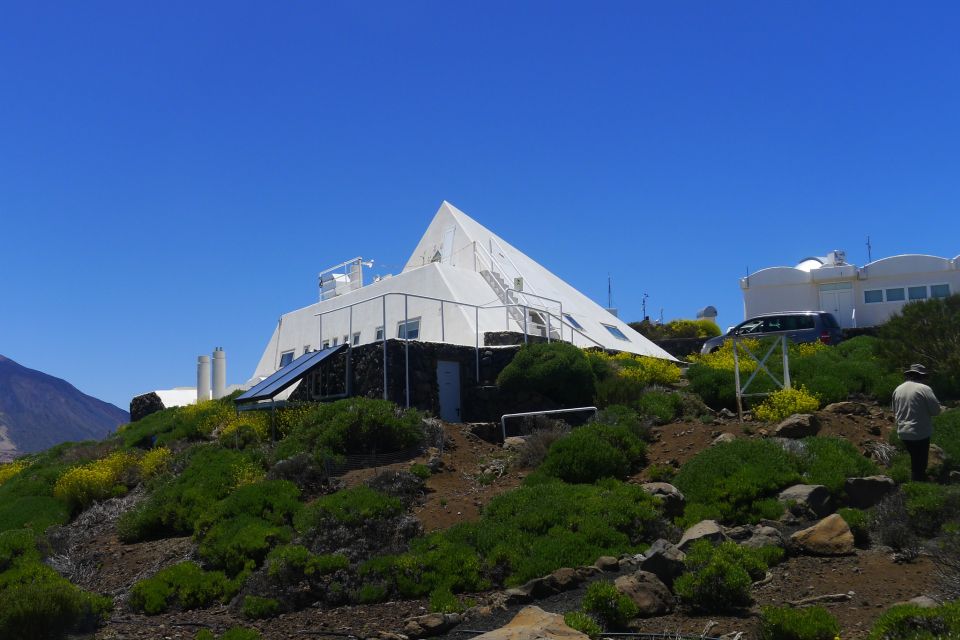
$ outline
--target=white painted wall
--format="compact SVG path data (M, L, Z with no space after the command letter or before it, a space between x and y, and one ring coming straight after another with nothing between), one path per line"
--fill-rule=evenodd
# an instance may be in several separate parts
M939 284L947 284L951 294L960 293L960 256L953 259L924 255L908 254L881 259L859 268L854 265L823 267L807 271L791 267L774 267L761 270L741 280L740 285L743 292L745 318L765 313L798 310L817 310L821 308L820 287L825 284L846 282L851 284L856 327L880 325L909 301L870 303L865 302L865 292L870 290L927 286ZM837 317L842 327L854 326L854 317Z

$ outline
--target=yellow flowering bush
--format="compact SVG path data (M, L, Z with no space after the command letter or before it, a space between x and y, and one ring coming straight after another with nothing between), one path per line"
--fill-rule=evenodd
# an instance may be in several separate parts
M768 422L778 422L795 413L809 413L820 408L820 403L817 397L808 391L804 385L799 388L791 388L781 389L772 393L754 410L754 414L757 419Z
M213 400L208 400L185 406L181 410L184 421L196 424L196 431L203 436L209 437L216 431L225 427L232 421L236 419L236 411L229 403Z
M150 478L166 470L172 458L172 452L166 447L157 447L146 452L141 459L139 463L141 474L143 478Z
M137 456L129 452L115 452L105 458L72 468L62 474L54 486L54 496L64 501L75 512L85 509L95 501L121 495L125 492L125 487L120 482L123 476L128 470L137 465Z
M709 354L692 354L686 358L692 363L700 364L710 368L728 371L735 371L735 365L732 340L726 340L720 348ZM740 373L751 373L756 367L756 363L741 347L737 353L740 363ZM760 343L759 339L741 338L737 341L758 357L762 357L763 353L759 353Z
M22 460L18 460L8 463L0 464L0 485L3 485L7 481L18 474L30 464L26 461Z

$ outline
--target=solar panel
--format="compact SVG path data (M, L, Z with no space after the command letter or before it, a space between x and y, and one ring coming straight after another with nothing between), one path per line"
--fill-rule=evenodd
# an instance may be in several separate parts
M304 354L236 398L235 402L242 403L270 399L299 380L328 357L344 349L347 345L342 344L337 346Z

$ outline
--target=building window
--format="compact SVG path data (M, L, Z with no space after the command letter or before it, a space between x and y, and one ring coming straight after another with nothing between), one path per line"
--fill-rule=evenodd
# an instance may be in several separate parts
M947 298L950 294L950 289L948 284L939 284L935 285L930 285L930 294L931 298Z
M401 339L415 340L419 337L420 325L420 318L409 319L405 322L398 322L397 338Z
M885 290L886 298L887 302L905 301L905 293L903 288L891 288Z
M311 345L307 344L309 345L305 345L303 349L303 353L306 354L310 352L311 350Z
M352 344L356 346L357 344L359 346L361 333L356 331L353 335L353 339Z
M324 340L322 343L322 349L327 349L330 347L330 343L329 340Z
M879 303L883 302L883 290L865 290L864 295L865 303Z
M294 357L294 350L282 352L279 367L282 368L288 365L293 361Z
M619 340L629 341L629 339L620 329L615 326L603 324L603 325L611 335Z
M377 328L376 326L375 340L378 341L382 341L384 338L384 327L382 326L378 326Z
M927 286L915 286L913 287L908 287L908 294L909 300L923 300L927 298Z
M339 338L336 337L332 338L332 346L334 346L334 347L338 345L338 339Z
M569 314L564 314L564 317L569 324L575 328L582 331L583 329L582 325L574 318Z

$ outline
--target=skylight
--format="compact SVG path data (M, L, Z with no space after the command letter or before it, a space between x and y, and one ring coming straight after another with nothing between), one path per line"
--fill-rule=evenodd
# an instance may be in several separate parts
M574 318L569 314L564 314L564 317L570 325L579 330L583 330L582 325Z
M602 324L608 331L612 336L620 340L626 341L630 341L628 337L618 328L614 326L610 325Z

